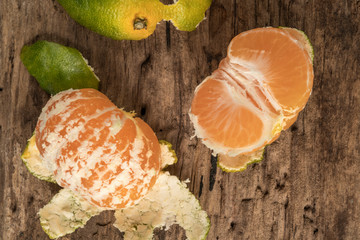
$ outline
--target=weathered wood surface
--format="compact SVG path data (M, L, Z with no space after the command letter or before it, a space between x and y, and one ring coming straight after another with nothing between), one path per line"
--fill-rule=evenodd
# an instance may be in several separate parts
M360 85L360 0L338 0L334 1L316 0L271 0L265 1L243 0L235 1L215 0L207 14L207 19L200 24L197 30L189 33L177 31L171 24L162 22L152 36L143 41L116 41L97 35L74 22L54 0L39 1L1 0L0 5L0 123L0 239L48 239L41 228L36 213L59 190L58 186L38 180L29 173L20 159L20 155L33 131L39 114L49 97L28 73L19 58L21 46L40 40L49 40L79 49L88 60L101 80L101 89L113 102L127 110L135 110L155 131L159 139L165 139L174 144L180 162L169 170L183 180L190 178L189 186L211 218L212 226L207 239L360 239ZM314 66L315 70L314 88L310 100L295 124L267 149L265 158L261 163L252 165L243 173L225 173L216 167L215 158L211 158L210 151L195 138L191 139L193 129L187 115L195 87L216 68L220 60L225 57L227 45L234 36L245 30L269 25L295 27L305 31L313 44L315 52ZM111 225L115 219L110 211L91 219L85 228L61 239L122 239L121 233ZM169 232L158 231L155 239L184 239L184 230L173 226Z

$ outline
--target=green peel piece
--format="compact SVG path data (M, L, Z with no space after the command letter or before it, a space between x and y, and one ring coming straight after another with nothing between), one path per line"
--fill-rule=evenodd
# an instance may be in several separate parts
M44 180L49 182L56 183L56 181L52 172L47 169L43 164L43 162L38 149L36 145L35 138L35 134L33 134L33 136L29 139L26 147L22 155L21 156L22 161L23 161L27 168L33 175L41 180Z
M160 140L159 143L160 143L161 155L162 164L161 168L163 169L170 165L172 165L176 163L178 159L177 158L176 154L172 147L172 144L164 140Z
M59 193L55 195L51 201L38 212L40 218L40 222L43 229L51 239L55 239L65 235L74 232L78 228L83 227L90 218L100 213L102 210L92 205L85 200L78 196L69 189L62 189Z
M180 181L176 176L172 176L167 172L162 172L154 186L146 196L135 205L115 212L115 216L116 220L114 224L119 230L125 233L124 240L140 240L152 239L154 229L160 227L167 229L174 224L179 224L186 232L187 239L194 240L205 239L211 225L206 212L202 210L199 202L191 192L187 188L186 184Z
M169 13L169 19L178 30L185 31L191 31L195 30L201 21L205 19L205 14L206 10L210 7L212 0L178 0L175 4L168 6L170 8L167 10Z
M249 165L258 162L262 161L264 154L265 148L263 148L249 154L241 154L234 157L227 156L227 155L218 154L218 165L223 171L228 172L239 172L244 171L247 167Z
M50 94L55 94L61 91L69 89L93 88L98 90L99 84L99 79L94 73L92 68L87 64L87 60L83 58L80 52L74 48L66 47L56 43L45 41L39 41L33 44L22 48L20 57L23 63L31 75L36 78L41 88Z

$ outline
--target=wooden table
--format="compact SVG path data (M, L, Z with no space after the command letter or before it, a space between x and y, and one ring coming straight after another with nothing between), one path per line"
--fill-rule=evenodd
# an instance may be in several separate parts
M360 239L360 51L360 1L291 0L271 0L265 1L243 0L235 1L215 0L207 13L207 17L194 32L178 32L171 23L161 22L152 36L142 41L115 41L92 32L73 21L56 1L42 1L2 0L0 4L0 167L0 239L48 239L40 227L37 211L46 204L59 189L56 185L41 181L31 175L20 159L20 155L33 131L38 117L49 97L29 74L19 59L20 51L24 44L29 44L39 40L49 40L79 49L88 60L101 80L101 89L116 105L129 111L133 110L153 128L159 139L165 139L173 144L180 160L170 171L182 180L191 179L189 186L209 215L212 223L208 239ZM218 66L220 60L226 56L226 49L231 39L241 31L270 25L295 27L306 32L312 42L315 53L314 63L315 75L313 92L305 109L301 112L297 122L266 150L265 158L261 163L252 165L243 173L225 173L216 167L216 159L212 157L209 150L196 138L190 139L194 131L189 119L188 112L195 87ZM122 239L122 234L111 225L114 221L113 213L109 211L91 219L85 227L61 239ZM184 232L180 227L174 226L168 231L157 230L156 239L185 239Z

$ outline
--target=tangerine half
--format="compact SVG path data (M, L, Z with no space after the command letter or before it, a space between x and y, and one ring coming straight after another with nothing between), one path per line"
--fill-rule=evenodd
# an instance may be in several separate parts
M160 156L160 146L156 136L150 127L140 119L116 107L105 95L94 89L86 89L74 90L70 89L59 93L51 98L43 109L36 126L36 144L47 168L52 171L58 184L64 188L68 188L78 193L94 205L107 209L117 209L126 207L131 205L144 196L155 183L160 172L161 163Z
M276 139L280 133L296 121L298 114L305 106L311 93L313 81L312 48L305 35L296 29L267 27L250 30L242 33L233 38L228 48L227 57L220 62L219 67L196 88L189 115L195 129L195 133L213 152L233 157L243 154L250 154L262 148Z

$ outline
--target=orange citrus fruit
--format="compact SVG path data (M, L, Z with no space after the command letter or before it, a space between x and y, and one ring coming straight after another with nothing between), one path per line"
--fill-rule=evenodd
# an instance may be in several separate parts
M94 89L86 89L74 90L70 89L59 93L50 99L42 111L36 127L36 144L47 168L52 171L58 184L63 187L73 190L95 205L108 209L117 209L132 205L147 193L156 181L159 174L161 165L160 154L160 146L156 136L150 127L139 118L134 118L132 114L117 108L105 95Z
M295 29L285 28L275 28L270 27L254 29L244 32L236 36L229 45L226 58L222 60L218 68L196 88L189 115L194 125L196 135L202 139L205 145L212 149L216 153L224 154L233 157L243 154L248 154L259 150L276 139L282 131L295 122L299 112L305 107L311 92L313 81L312 48L305 34Z

